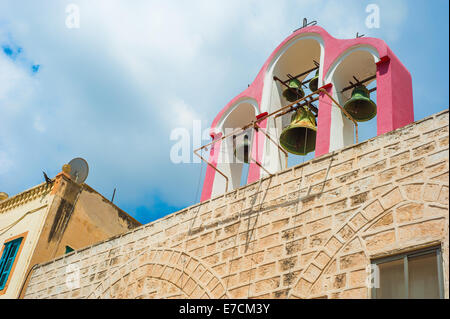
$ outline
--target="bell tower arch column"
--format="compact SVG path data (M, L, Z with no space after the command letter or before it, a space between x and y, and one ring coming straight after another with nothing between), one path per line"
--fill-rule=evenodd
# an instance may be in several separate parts
M317 120L318 123L316 141L315 157L320 156L329 152L330 145L331 131L331 126L332 100L325 94L320 92L319 101L319 110ZM332 95L332 84L330 83L322 87L322 88L326 90L328 94Z
M383 57L376 63L377 69L377 102L378 106L377 123L377 135L383 134L408 124L414 122L412 83L412 79L409 72L392 52L388 50L388 55Z

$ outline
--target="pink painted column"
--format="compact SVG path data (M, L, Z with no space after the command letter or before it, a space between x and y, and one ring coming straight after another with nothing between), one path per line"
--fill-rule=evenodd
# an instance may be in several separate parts
M215 177L217 173L215 169L209 165L207 165L206 173L205 177L200 201L202 202L207 200L211 198L213 187ZM217 167L218 160L220 152L221 142L221 139L215 143L211 145L210 153L208 161L215 167ZM223 133L219 132L219 133L215 135L211 135L213 141L221 138Z
M256 132L254 130L255 136L254 134L254 139L252 147L252 157L261 163L263 157L264 143L266 138L264 134L260 131ZM254 182L260 179L261 173L261 169L255 162L251 162L249 166L249 171L247 180L247 184ZM262 129L265 129L267 125L267 118L258 124Z
M412 82L411 75L394 54L389 51L389 56L384 56L376 63L377 67L377 135L383 134L413 122L414 120Z
M318 157L329 152L331 133L331 122L332 100L325 94L321 92L319 96L319 109L317 121L318 121L317 126L316 144L315 151L315 157ZM328 94L332 95L332 84L330 83L321 87L326 90Z

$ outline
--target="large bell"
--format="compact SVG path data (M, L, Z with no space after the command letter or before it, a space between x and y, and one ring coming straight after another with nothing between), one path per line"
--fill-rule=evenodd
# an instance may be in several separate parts
M244 135L244 139L242 143L240 143L235 147L234 152L234 156L238 161L238 163L249 163L249 156L250 144L249 139L247 135Z
M301 82L297 79L293 78L295 79L290 79L288 85L289 88L284 91L283 94L287 101L292 102L293 102L300 99L304 97L304 92L301 86L302 86Z
M280 145L288 152L298 155L305 155L315 150L317 125L314 114L310 110L303 107L299 107L296 112L292 115L290 124L284 128L280 136Z
M314 92L318 90L318 83L319 73L319 69L317 69L315 74L314 77L310 80L309 85L309 89L312 91L310 92Z
M352 97L345 103L344 108L353 118L355 121L360 122L368 121L375 117L377 113L377 109L376 105L370 98L370 94L368 89L363 85L359 85L355 87L352 93Z

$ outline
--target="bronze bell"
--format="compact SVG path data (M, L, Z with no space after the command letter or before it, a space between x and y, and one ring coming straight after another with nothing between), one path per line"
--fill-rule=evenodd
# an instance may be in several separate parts
M314 92L318 90L318 83L319 73L319 69L317 69L315 74L314 77L310 80L309 85L309 89L312 91L310 92Z
M284 89L283 95L286 99L287 101L292 102L293 102L302 98L305 96L304 91L303 91L301 82L297 79L294 78L289 80L288 87L290 87L285 90Z
M296 112L292 115L290 124L284 128L280 136L280 145L288 152L298 155L305 155L315 150L317 126L315 116L310 110L303 107L299 107Z
M237 162L249 163L249 151L251 146L249 141L249 137L246 135L244 135L244 141L235 147L234 152L234 157L239 161Z
M368 121L375 117L377 113L377 108L375 103L370 99L370 95L369 90L362 84L355 87L352 93L352 97L345 103L344 108L353 118L355 121L360 122Z

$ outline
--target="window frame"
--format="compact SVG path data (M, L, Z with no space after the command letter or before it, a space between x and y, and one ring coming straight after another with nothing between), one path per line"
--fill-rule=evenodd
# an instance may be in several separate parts
M404 277L405 287L405 292L406 298L404 299L409 299L409 283L408 262L408 258L411 258L435 252L437 260L437 264L439 295L439 299L444 299L444 291L443 268L442 250L441 246L432 246L426 248L410 251L394 255L376 259L371 260L372 265L377 265L384 263L392 262L398 260L403 260ZM371 299L377 299L376 294L377 288L373 287L371 289Z
M0 295L2 295L6 293L16 266L20 257L20 255L24 246L27 237L28 231L23 233L9 238L4 241L1 248L0 255L0 260L3 255L6 245L7 244L20 238L22 239L14 258L13 263L7 277L6 282L4 286L0 291Z

